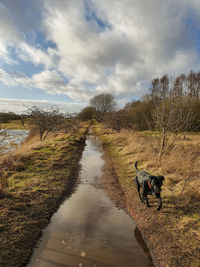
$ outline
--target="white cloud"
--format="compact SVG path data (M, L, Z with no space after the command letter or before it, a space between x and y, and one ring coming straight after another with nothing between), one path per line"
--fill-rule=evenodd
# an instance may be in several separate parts
M66 113L67 112L71 113L75 112L79 112L84 106L85 103L82 104L78 103L71 103L55 102L51 102L44 100L38 100L20 99L16 99L0 98L0 111L3 112L13 112L20 114L26 114L28 109L34 106L37 106L43 109L49 110L52 106L56 106L59 108L60 112Z
M17 59L20 59L26 62L30 62L36 65L42 64L46 67L53 67L53 61L55 53L52 53L52 48L45 52L35 46L30 45L26 40L25 35L28 32L22 32L19 27L15 22L16 16L19 20L23 20L17 13L18 9L14 14L15 10L10 10L6 5L0 4L0 55L1 63L0 68L4 64L17 64ZM8 1L8 6L12 5L16 7L14 2ZM21 26L23 24L22 21L17 21ZM26 30L26 21L24 21L24 27ZM13 59L13 52L17 58Z
M16 82L11 75L8 75L10 74L6 72L2 69L0 69L0 80L4 85L9 86L16 86L17 84Z
M36 7L40 15L40 19L37 23L38 27L45 37L45 41L50 41L56 44L56 48L43 49L34 42L30 43L26 38L26 33L32 31L36 33L37 29L30 22L23 26L23 19L19 9L12 8L14 4L9 0L9 5L0 4L0 58L4 63L15 64L20 60L31 62L36 66L43 65L42 71L29 77L23 75L0 72L0 80L7 85L20 85L24 87L38 88L52 94L65 94L72 98L81 101L88 99L96 93L105 92L110 92L121 98L129 98L131 93L137 97L146 92L148 83L153 78L167 73L176 75L182 72L188 72L191 68L196 69L200 68L196 32L192 30L191 22L199 26L200 12L199 0L185 0L181 1L175 0L164 1L156 0L108 0L89 0L85 1L81 0L56 1L50 0L36 1ZM8 47L14 47L16 58L12 57ZM16 25L13 17L18 19ZM93 91L89 85L93 85Z
M109 23L109 27L97 32L84 17L82 1L77 1L75 5L73 1L68 1L67 6L62 1L62 6L58 6L52 1L46 1L48 6L46 16L44 23L49 39L53 40L58 46L58 53L61 59L58 65L58 69L65 75L76 79L77 85L81 85L84 81L96 84L97 92L109 91L117 95L129 93L131 91L137 95L143 94L146 88L137 85L143 80L150 81L154 76L166 73L178 73L186 71L194 67L199 67L195 43L192 41L194 37L185 21L189 7L187 2L172 1L162 2L157 0L151 1L132 1L128 0L122 1L107 0L98 1L92 1L94 10L99 18L104 22Z
M39 49L35 47L31 46L24 42L23 41L20 45L18 50L16 51L18 58L26 62L30 62L37 66L37 65L41 64L48 68L53 66L53 61L52 63L53 56L49 56L48 53L46 53Z
M60 95L61 94L66 95L77 101L83 102L85 103L90 97L94 95L94 92L88 91L90 90L85 90L84 85L79 83L74 79L68 82L66 82L60 74L54 70L51 71L47 69L37 74L35 74L31 77L29 77L24 74L20 72L9 72L11 73L6 72L2 69L0 69L0 80L4 85L9 86L23 86L21 87L32 89L37 88L54 95L56 94Z

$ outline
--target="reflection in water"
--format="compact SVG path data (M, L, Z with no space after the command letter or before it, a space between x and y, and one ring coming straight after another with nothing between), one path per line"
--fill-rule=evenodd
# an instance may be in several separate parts
M85 149L82 157L81 164L82 168L79 175L80 183L75 193L61 205L58 211L54 214L48 227L44 230L41 242L39 244L38 248L36 248L28 266L41 266L45 267L58 266L124 266L152 266L150 261L137 241L134 234L136 227L133 221L124 211L117 209L107 196L105 192L100 185L100 179L102 175L101 169L104 163L101 157L103 152L99 139L96 136L88 135Z
M152 262L151 255L149 249L146 244L143 238L141 233L138 229L137 226L134 231L135 237L138 242L145 252L146 254L151 260Z

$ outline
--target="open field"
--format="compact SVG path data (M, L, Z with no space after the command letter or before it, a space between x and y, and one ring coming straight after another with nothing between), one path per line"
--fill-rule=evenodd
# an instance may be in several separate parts
M24 122L24 126L21 121L22 120L13 120L7 123L2 123L1 127L4 129L22 130L29 130L30 128L30 124L28 119L27 118Z
M0 266L25 266L38 239L41 234L41 230L48 224L50 218L64 198L70 195L76 183L76 177L82 152L85 142L85 135L87 124L80 126L76 133L68 134L52 134L43 142L38 141L38 137L31 137L26 140L20 149L10 155L6 155L1 158L1 187L0 210L0 241L1 245L0 258Z
M125 207L128 212L133 216L147 243L157 266L200 266L200 216L199 212L200 208L200 169L199 165L200 153L200 136L193 134L186 135L186 138L179 136L176 141L162 157L162 162L158 162L156 151L159 145L158 143L157 134L148 132L138 132L130 130L122 130L119 134L103 126L96 125L95 130L101 139L108 158L110 158L110 165L107 169L107 177L105 180L105 186L111 196L120 206ZM160 212L156 211L157 202L153 196L148 198L152 207L148 209L140 201L134 185L133 179L135 175L134 164L137 159L139 169L144 169L152 174L159 175L164 175L165 179L162 192L163 203L163 207Z

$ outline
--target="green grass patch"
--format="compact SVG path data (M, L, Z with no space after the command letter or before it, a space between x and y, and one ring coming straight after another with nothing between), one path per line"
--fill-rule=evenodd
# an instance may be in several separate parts
M62 138L58 139L55 139L55 142L61 142L66 140L66 138Z
M20 130L30 130L30 124L28 119L26 119L23 126L22 122L19 120L14 120L7 123L5 123L3 124L3 128L7 129Z

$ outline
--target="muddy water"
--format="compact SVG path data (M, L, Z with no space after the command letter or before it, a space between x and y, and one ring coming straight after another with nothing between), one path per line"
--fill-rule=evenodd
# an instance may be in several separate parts
M122 210L117 209L111 200L107 197L106 193L101 186L102 167L104 162L101 157L103 153L99 139L93 135L88 135L81 162L82 169L79 175L80 183L77 188L70 198L66 199L60 207L58 211L54 214L48 227L44 230L42 238L34 252L28 267L35 267L40 266L44 267L63 266L71 266L76 267L93 266L131 266L135 267L152 266L149 260L137 240L139 236L135 236L136 225L132 219Z

